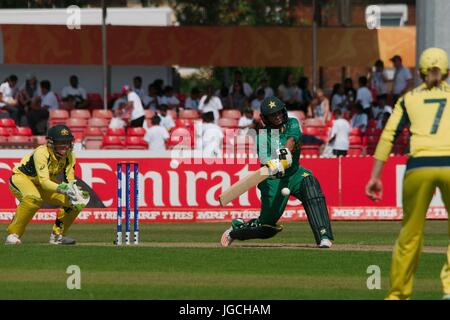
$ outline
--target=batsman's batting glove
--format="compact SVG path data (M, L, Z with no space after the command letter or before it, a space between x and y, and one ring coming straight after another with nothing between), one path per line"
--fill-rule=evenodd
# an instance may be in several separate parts
M285 169L281 161L282 160L276 159L271 159L273 160L269 160L266 164L269 169L269 175L273 177L275 177L273 176L279 177L284 175Z
M282 164L284 169L285 169L289 168L292 164L292 155L288 148L281 148L276 150L277 155Z

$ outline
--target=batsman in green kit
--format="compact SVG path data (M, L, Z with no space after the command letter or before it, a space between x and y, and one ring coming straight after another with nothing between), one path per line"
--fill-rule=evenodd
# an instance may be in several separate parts
M264 99L261 105L261 116L266 126L258 131L258 154L261 165L266 165L269 169L269 178L258 184L261 195L261 210L259 218L246 221L239 219L233 220L231 228L227 229L221 237L221 246L228 246L235 240L262 239L271 238L283 229L277 223L284 211L290 195L283 195L281 191L285 188L290 189L290 194L302 202L317 245L322 248L329 248L332 244L333 236L325 199L318 181L313 175L311 171L299 165L301 130L297 118L288 118L287 111L283 102L279 99L272 96Z

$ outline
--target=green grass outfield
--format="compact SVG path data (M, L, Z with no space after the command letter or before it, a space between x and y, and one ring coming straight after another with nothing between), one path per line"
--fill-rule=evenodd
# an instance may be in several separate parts
M382 299L387 291L392 247L400 229L400 222L334 222L335 246L329 250L315 248L311 231L307 222L284 223L285 230L272 239L241 242L234 242L231 248L220 248L218 242L228 223L141 224L141 245L116 247L112 244L115 234L115 224L78 224L73 226L70 235L79 240L76 246L54 246L47 244L51 226L47 224L33 224L28 227L21 246L0 246L0 299L243 299ZM440 299L442 295L439 274L445 259L448 237L447 221L428 221L426 227L425 246L416 275L413 299ZM81 270L81 290L68 290L65 284L69 275L65 272L69 265L78 265ZM367 268L371 265L378 265L381 269L381 290L367 290ZM6 235L6 225L0 225L0 237L3 242Z

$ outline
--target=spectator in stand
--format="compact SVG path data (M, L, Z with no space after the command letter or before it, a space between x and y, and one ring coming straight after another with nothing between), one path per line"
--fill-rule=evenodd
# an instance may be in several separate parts
M88 108L88 104L86 90L79 85L79 81L77 75L71 75L69 79L70 85L66 86L62 89L61 95L62 101L67 102L68 106L67 109L71 110L75 108L80 109Z
M126 128L127 126L127 120L126 122L123 118L125 111L126 113L126 109L125 105L122 105L122 106L112 110L113 114L113 116L110 121L109 126L109 128L115 129Z
M359 85L359 87L357 91L356 102L362 104L365 113L369 115L370 110L372 103L372 94L368 87L367 86L368 81L366 77L365 76L361 76L358 81Z
M244 94L243 89L243 85L241 81L235 81L232 91L228 97L228 104L231 110L232 109L236 109L242 112L248 105L248 100L246 95Z
M370 80L372 84L372 86L375 90L377 99L377 101L382 98L386 101L387 101L388 88L387 85L388 78L386 70L384 70L384 62L381 60L377 60L374 65L371 73L370 74Z
M346 98L343 86L339 83L336 83L333 87L333 91L331 97L331 111L333 111L333 113L336 109L340 109L343 113L348 111L347 109Z
M55 93L51 90L51 84L49 80L43 80L40 82L41 100L41 105L49 110L54 110L59 109L59 105L58 100Z
M202 150L202 154L204 158L213 158L222 157L222 144L224 136L222 128L213 122L215 122L214 114L211 110L202 114L202 118L203 122L196 124L196 130L195 128L196 138L196 149Z
M384 125L386 116L389 117L392 112L392 107L386 104L386 102L387 102L385 98L380 97L377 104L372 109L373 118L375 119L377 124L376 128L380 129L384 128Z
M310 104L313 96L312 95L311 91L309 89L309 80L307 77L303 76L299 78L298 86L301 91L302 96L302 100L301 109L305 114L307 112L307 108Z
M127 97L127 93L121 92L121 96L116 99L113 104L112 109L112 110L121 109L119 108L124 108L127 104L128 102Z
M261 104L265 97L265 93L264 89L258 89L256 95L255 100L254 98L251 102L251 108L256 111L260 111L260 108Z
M218 96L222 104L223 109L230 109L228 95L229 97L229 91L228 87L224 84L222 84L221 88L218 90L216 95Z
M156 111L161 103L161 99L162 98L157 95L157 89L155 85L153 84L149 84L148 89L148 95L144 96L142 100L144 108L144 109L148 109L154 111Z
M30 106L27 116L27 121L33 135L44 135L46 132L47 123L49 118L49 114L48 107L42 106L42 101L40 96L36 96L31 99Z
M390 59L394 65L395 69L392 88L392 105L395 105L399 97L403 95L412 88L412 77L411 73L409 69L403 66L402 59L399 55L396 55Z
M347 120L343 119L341 110L338 108L333 111L334 119L332 128L330 134L329 143L333 149L333 155L338 156L346 156L349 148L350 125Z
M20 122L19 115L19 111L17 97L17 91L16 86L18 79L16 75L10 75L0 86L0 109L7 110L10 118L14 119L14 120L18 126Z
M351 127L354 128L358 128L360 129L362 134L364 134L368 125L368 116L364 111L364 109L361 103L356 103L355 106L355 110L356 112L351 119Z
M344 89L348 104L347 107L350 111L353 107L353 105L355 102L356 97L357 93L353 86L353 80L350 78L346 78L344 81Z
M317 89L316 93L309 107L308 112L308 117L312 117L317 118L322 120L323 124L324 124L331 119L329 100L328 99L324 94L322 90L323 89Z
M164 126L161 126L161 119L159 115L154 115L151 119L152 126L146 129L146 133L143 139L148 142L149 146L149 150L154 151L166 151L166 142L170 136L167 130Z
M176 96L175 96L173 87L171 86L166 86L164 89L164 93L160 100L161 105L162 104L166 104L170 110L174 110L178 112L180 106L180 102Z
M269 86L269 82L267 78L265 77L263 78L262 78L260 82L260 86L257 88L257 92L262 89L264 92L264 98L272 96L274 96L274 92L272 88Z
M153 82L153 83L157 90L157 95L160 97L162 97L164 93L164 81L161 79L155 79Z
M233 94L232 93L234 90L234 85L237 81L238 82L242 83L243 90L242 91L244 95L248 98L252 98L251 97L253 93L253 90L249 83L245 82L243 78L242 72L238 70L236 70L234 74L234 78L233 85L232 84L229 88L229 94Z
M211 85L206 88L206 94L201 97L199 104L199 109L202 113L213 112L214 118L214 122L217 124L220 117L219 111L223 109L223 106L220 98L216 96L214 96L214 89Z
M126 109L131 110L131 114L129 126L132 127L142 127L145 119L145 114L143 106L141 100L137 94L133 91L129 85L124 85L121 89L122 94L127 96L127 104Z
M145 91L142 87L143 80L142 82L142 77L138 76L135 76L133 79L133 90L140 98L142 102L145 95Z
M27 74L25 82L21 87L17 96L18 101L19 115L19 119L27 115L29 111L31 106L31 102L32 98L39 96L40 92L38 86L37 78L33 75Z
M296 110L301 109L302 102L302 93L299 87L295 84L294 79L294 75L290 72L288 72L284 81L278 88L278 97L285 103L287 110Z
M191 89L190 96L186 99L185 104L185 109L197 110L199 109L200 95L200 91L198 87L195 87Z
M238 135L245 135L248 133L248 129L255 129L255 125L256 125L254 117L254 113L253 109L249 108L247 108L243 111L243 115L239 120L238 124L239 132L238 130Z
M159 107L158 111L157 109L157 114L161 119L161 125L169 132L175 127L175 123L173 119L169 113L166 111L168 110L168 106L165 104L161 104Z

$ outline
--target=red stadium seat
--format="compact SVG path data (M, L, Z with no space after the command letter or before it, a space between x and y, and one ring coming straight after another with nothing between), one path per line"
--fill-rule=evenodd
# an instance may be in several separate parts
M174 130L170 133L170 137L167 146L170 149L176 148L177 149L190 149L194 148L194 137L193 130L187 129L189 128L180 127L178 128L174 128Z
M84 136L87 137L94 137L103 136L103 134L102 130L98 127L87 127L84 132Z
M349 137L349 141L350 145L360 145L362 144L362 140L360 136L350 135Z
M5 137L10 135L10 133L8 129L9 128L4 127L0 127L0 136L5 136Z
M325 125L324 124L322 120L318 118L310 118L303 120L303 125L306 126L317 126L321 127Z
M18 149L26 148L30 148L34 147L33 140L34 139L30 136L11 136L7 137L7 142L11 144L18 144L11 147L15 148L20 148Z
M381 135L382 131L382 129L372 128L367 128L365 134L369 136L371 135L375 136L377 135Z
M7 136L1 136L0 134L0 143L7 142Z
M294 116L300 121L302 121L306 119L306 117L304 112L299 110L292 110L294 111L289 111L289 113L290 113Z
M120 138L119 136L113 136L107 135L103 137L101 149L125 149L125 146L123 142Z
M0 127L16 127L16 124L14 120L10 118L0 118Z
M89 106L89 108L94 109L101 109L103 106L103 101L102 96L98 93L87 93L87 98Z
M17 127L16 135L21 136L32 136L33 134L32 135L32 130L28 127Z
M358 156L362 154L362 147L360 146L350 146L347 153L348 156Z
M101 149L102 145L103 136L104 136L102 129L99 127L87 127L84 132L84 142L85 148L90 150L95 149Z
M95 118L103 118L109 121L113 116L112 112L111 110L99 109L96 109L92 110L92 117Z
M220 118L218 122L218 124L220 127L227 128L237 128L238 126L238 120L233 118Z
M136 136L141 137L145 136L146 132L146 129L142 127L129 127L127 130L127 135L130 136Z
M179 115L179 119L196 119L200 118L199 113L195 110L191 110L190 109L186 110L180 111Z
M96 127L103 128L105 132L109 124L109 122L107 119L103 118L90 118L88 121L88 126L91 127Z
M194 126L194 121L191 119L177 119L175 122L176 127L191 128Z
M222 113L221 118L237 119L238 121L241 117L241 112L239 110L235 109L226 109L228 110L223 110Z
M86 119L82 118L74 118L70 117L72 118L67 119L66 124L73 132L84 132L84 131L88 124Z
M67 119L69 118L69 113L67 110L57 109L55 110L51 110L49 111L49 115L48 126L51 127L58 124L65 124Z
M167 114L169 114L174 120L177 119L177 114L176 110L173 110L169 109L168 111L167 109Z
M319 151L319 147L315 145L303 145L301 148L301 155L304 156L318 156L320 155Z
M84 137L84 130L82 131L78 131L72 132L72 133L74 137L74 141L83 141Z
M41 136L37 135L38 136L33 136L33 141L34 139L35 144L39 145L46 144L47 142L47 137L42 135Z
M136 136L127 136L126 139L126 145L127 149L143 150L147 150L149 148L148 143L142 138L144 137Z
M368 126L366 127L371 128L376 128L377 124L377 121L374 119L370 119L368 122Z
M89 119L91 116L91 114L89 110L83 109L75 109L70 111L70 117L73 118L78 118Z
M302 134L311 135L319 136L320 135L323 133L322 130L319 129L319 127L308 127L304 126L306 127L302 127Z
M351 128L350 132L350 136L361 136L361 132L360 128Z
M126 136L126 133L125 128L108 128L107 131L107 135L110 136Z

